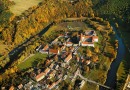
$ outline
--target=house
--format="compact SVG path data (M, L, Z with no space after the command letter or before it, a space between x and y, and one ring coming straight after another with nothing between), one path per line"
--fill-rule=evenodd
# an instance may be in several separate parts
M88 65L92 62L90 60L86 60L86 64Z
M59 52L59 50L55 49L49 49L49 53L52 54L58 54Z
M1 87L1 90L6 90L5 87Z
M53 44L57 43L58 39L57 37L51 44Z
M50 68L46 68L47 69L43 72L47 75L50 71Z
M32 83L28 82L28 83L24 85L24 90L32 90L33 86Z
M12 86L8 89L10 90L14 90L15 89L14 86Z
M48 67L51 69L53 69L54 65L54 63L50 63L52 64Z
M50 69L49 68L45 69L45 70L46 71L42 72L35 77L35 79L37 82L43 79L50 71Z
M64 44L61 48L61 50L64 50L66 47Z
M59 65L56 65L55 69L58 70L59 69Z
M72 53L70 53L67 57L66 59L65 57L65 62L68 63L69 63L69 62L72 58Z
M56 83L55 82L50 85L49 86L48 88L51 89L55 87Z
M49 75L50 78L53 78L55 76L56 72L56 70L53 70Z
M69 49L71 49L71 53L72 52L76 49L73 47Z
M69 47L73 45L73 43L69 41L70 42L66 42L66 46Z
M68 38L65 44L68 48L69 47L73 45L73 44L70 39L71 38Z
M98 42L98 37L97 36L93 36L92 38L93 42Z
M89 46L94 47L94 43L88 42L82 42L81 45L84 46Z
M80 89L84 86L85 82L83 79L82 82L80 84Z
M48 44L41 50L45 51L49 49L49 45Z
M35 79L37 82L41 80L45 77L45 73L43 72L39 74L35 77Z
M39 50L40 53L44 53L47 54L48 53L49 45L47 44L44 48Z
M91 30L90 31L86 31L84 36L81 32L79 45L84 46L89 46L94 47L94 42L98 42L98 37L96 35L95 31Z
M21 89L23 88L23 84L20 84L18 87L18 89L22 90Z
M53 89L54 87L60 83L62 79L57 80L59 81L54 82L50 85L49 85L48 89L49 87L49 90Z
M65 35L61 34L57 37L60 38L65 37L63 36Z

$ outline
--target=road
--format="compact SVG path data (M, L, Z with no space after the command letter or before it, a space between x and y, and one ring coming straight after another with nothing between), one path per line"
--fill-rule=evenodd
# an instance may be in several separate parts
M31 54L21 62L24 62L31 57L35 55L36 54Z
M111 90L115 90L110 87L99 83L89 79L82 76L79 69L76 71L76 77L78 74L79 77L87 82L89 82L103 87L106 89Z

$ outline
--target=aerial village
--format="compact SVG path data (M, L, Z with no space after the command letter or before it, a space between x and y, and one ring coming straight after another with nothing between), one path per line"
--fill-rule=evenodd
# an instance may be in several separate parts
M98 36L97 36L95 31L93 30L86 30L83 32L77 32L77 33L76 37L72 37L70 34L70 32L66 32L65 34L61 34L51 42L49 43L51 44L41 45L36 48L36 51L41 53L43 54L47 54L48 56L48 57L45 63L46 67L44 68L38 69L40 68L34 68L34 69L30 74L30 81L24 85L22 84L20 84L17 88L20 90L24 88L26 90L30 90L34 89L39 90L54 90L59 88L61 82L65 80L69 79L70 83L73 82L75 82L76 78L75 79L76 73L76 71L79 67L82 72L82 64L89 65L92 61L91 62L91 57L84 56L78 51L80 48L81 47L94 47L94 43L97 42L98 42ZM83 79L78 85L79 89L85 84L85 81ZM13 90L13 87L11 87L10 90Z

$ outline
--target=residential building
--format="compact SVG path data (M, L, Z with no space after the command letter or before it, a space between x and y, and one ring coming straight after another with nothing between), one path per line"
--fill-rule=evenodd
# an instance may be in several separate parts
M45 51L49 49L49 45L48 44L41 50Z
M49 54L58 54L59 52L59 50L55 49L49 49Z
M45 73L43 72L39 74L35 77L36 82L37 81L38 82L44 78L45 77Z
M23 88L23 84L19 84L21 85L18 85L18 89L21 90Z
M80 89L84 86L85 82L83 79L80 85Z
M15 89L14 86L12 86L8 89L10 90L14 90Z
M84 46L90 46L94 47L94 42L98 42L98 37L94 35L96 35L95 31L91 30L93 31L86 31L84 36L81 32L79 45Z
M65 57L65 62L68 63L69 63L69 62L72 58L72 53L70 53L67 57L66 59Z
M46 68L44 72L42 72L35 77L35 80L38 82L44 78L50 71L50 69L48 67L47 70Z

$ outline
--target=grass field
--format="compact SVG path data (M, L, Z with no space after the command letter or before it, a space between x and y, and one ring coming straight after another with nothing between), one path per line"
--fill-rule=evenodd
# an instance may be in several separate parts
M14 13L15 15L19 15L26 10L29 10L27 9L33 6L37 6L38 4L39 3L43 0L11 0L15 2L15 5L14 5L10 7L10 11Z
M21 70L26 69L30 67L36 66L37 63L46 59L47 55L46 54L36 53L36 54L25 61L18 65L18 68Z
M49 36L47 35L51 35L49 34L56 30L62 30L60 29L65 30L69 30L68 27L70 27L75 30L81 30L92 29L90 28L83 22L65 22L58 24L51 27L44 35Z

